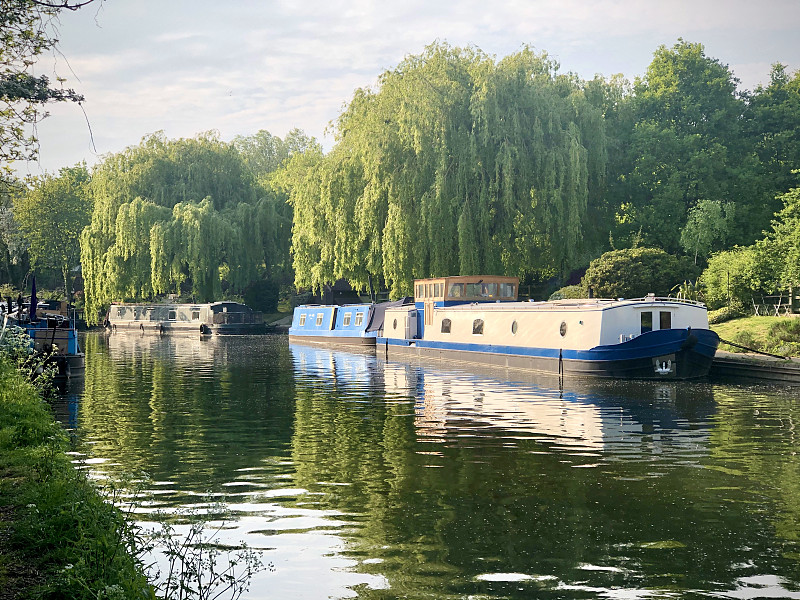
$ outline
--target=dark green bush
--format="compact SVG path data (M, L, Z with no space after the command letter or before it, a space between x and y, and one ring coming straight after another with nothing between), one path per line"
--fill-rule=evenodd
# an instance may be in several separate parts
M270 280L262 280L250 284L244 291L243 295L244 303L254 310L260 311L266 313L272 313L276 312L278 307L280 287L277 282Z
M656 248L634 248L607 252L590 263L582 282L582 286L585 291L591 286L596 297L615 298L621 297L625 298L642 297L651 292L659 296L667 296L675 285L686 280L693 279L697 276L697 269L688 259L676 257Z

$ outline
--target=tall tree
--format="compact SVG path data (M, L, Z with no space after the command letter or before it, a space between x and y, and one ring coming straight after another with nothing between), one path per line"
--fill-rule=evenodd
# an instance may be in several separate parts
M15 180L6 187L0 186L0 284L7 283L18 288L22 287L24 276L28 273L30 264L29 262L28 243L25 239L14 216L13 205L13 193L24 188L23 184Z
M337 145L328 155L314 154L290 161L279 179L289 192L294 211L293 254L297 285L316 287L343 277L362 289L372 280L384 280L395 297L411 293L412 278L471 272L526 274L537 271L563 271L579 261L590 198L598 198L605 174L605 133L600 109L588 101L582 82L572 75L559 75L557 62L528 48L498 62L476 48L456 48L436 43L417 56L409 56L395 68L382 74L377 90L359 89L336 123Z
M633 122L626 154L619 176L625 183L620 187L621 219L634 231L641 228L646 242L674 252L680 248L680 231L686 223L688 212L702 199L727 201L736 205L741 227L732 233L733 242L752 241L758 231L753 228L768 224L769 215L748 213L752 208L753 176L757 171L757 162L743 136L741 126L745 105L737 90L737 81L727 66L707 56L702 45L679 40L671 49L663 45L657 49L644 77L636 80L631 98Z
M757 87L755 91L748 95L748 109L745 114L744 128L760 162L761 171L758 178L759 194L751 199L754 205L760 205L770 214L781 210L780 195L785 193L796 184L796 176L791 172L800 165L800 70L790 74L785 65L778 63L772 66L769 85ZM760 223L763 230L767 227L767 223Z
M250 166L235 145L222 142L211 132L192 139L168 140L160 133L145 138L141 144L106 158L93 172L90 191L95 201L91 222L80 238L88 319L96 319L99 312L112 301L149 299L167 292L190 294L199 301L218 299L222 293L239 294L252 282L265 278L287 263L286 243L278 240L279 230L276 207L283 199L257 182L266 175Z
M74 167L61 169L58 176L46 175L31 180L26 190L14 198L14 216L30 246L31 266L57 269L62 275L66 297L71 299L72 270L80 264L80 249L79 238L83 229L89 223L92 212L92 205L86 190L89 180L89 175L85 165L78 165Z

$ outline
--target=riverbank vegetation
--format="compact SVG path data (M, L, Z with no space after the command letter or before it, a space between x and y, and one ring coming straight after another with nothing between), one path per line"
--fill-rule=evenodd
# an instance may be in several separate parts
M724 323L714 324L711 327L721 338L747 348L784 356L800 356L800 317L786 317L748 316L725 321ZM722 343L719 349L731 352L746 352L746 349Z
M65 454L67 438L60 424L55 421L48 405L42 400L41 391L24 377L9 358L2 356L0 361L0 519L0 588L7 594L17 594L21 597L90 599L155 598L154 590L148 583L141 564L136 558L136 536L131 524L109 498L103 497L84 471L76 469Z

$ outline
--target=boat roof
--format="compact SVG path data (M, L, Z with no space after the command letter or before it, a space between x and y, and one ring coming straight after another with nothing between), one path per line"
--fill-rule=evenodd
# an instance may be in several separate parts
M549 301L510 302L488 303L468 303L446 307L450 310L467 310L477 306L484 308L492 306L491 310L601 310L623 306L652 305L682 305L700 308L707 308L702 302L672 297L657 297L653 294L644 297L627 299L622 298L614 299L593 298L589 299L565 299Z

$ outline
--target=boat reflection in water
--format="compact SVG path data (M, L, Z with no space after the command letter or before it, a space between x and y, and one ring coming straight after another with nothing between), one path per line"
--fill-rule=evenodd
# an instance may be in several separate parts
M478 430L495 429L506 437L517 435L558 448L591 452L625 451L631 443L639 443L639 451L650 445L653 452L661 452L664 444L683 443L694 452L707 444L708 430L689 427L693 421L705 422L714 410L713 397L710 386L681 384L669 382L608 381L568 379L566 385L558 376L474 365L444 366L415 360L385 360L372 354L329 350L316 345L290 344L297 371L350 388L371 389L382 387L387 397L414 397L416 434L421 438L444 438L468 428ZM656 423L660 428L679 429L684 433L676 438L649 437ZM643 447L642 436L649 436Z

